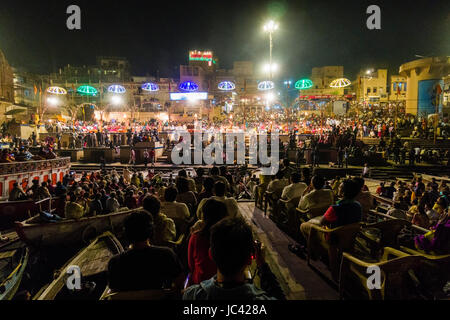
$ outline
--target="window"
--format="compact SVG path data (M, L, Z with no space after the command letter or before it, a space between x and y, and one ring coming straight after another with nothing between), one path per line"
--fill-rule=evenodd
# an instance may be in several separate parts
M406 91L406 82L404 82L403 85L403 91Z
M397 90L397 82L394 82L393 85L393 92L396 92Z
M370 93L371 92L370 88L367 88L367 93Z
M377 92L377 88L375 86L373 89L373 93L376 93Z

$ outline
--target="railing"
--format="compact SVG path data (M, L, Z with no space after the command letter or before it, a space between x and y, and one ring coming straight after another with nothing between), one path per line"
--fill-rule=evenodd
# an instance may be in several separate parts
M37 171L64 167L70 164L70 157L58 157L60 158L45 160L33 160L16 162L4 163L0 163L0 175L12 174L19 173Z

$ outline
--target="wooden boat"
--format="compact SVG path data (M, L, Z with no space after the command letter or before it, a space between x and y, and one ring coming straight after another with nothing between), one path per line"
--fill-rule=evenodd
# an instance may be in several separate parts
M21 240L32 246L56 246L75 244L85 242L106 231L119 232L123 231L123 221L133 210L126 210L105 215L101 215L90 217L82 218L78 220L68 219L64 219L57 222L44 222L40 216L36 216L21 222L15 222L16 231Z
M70 260L60 269L55 274L55 279L48 285L44 287L34 296L33 300L91 300L89 299L99 300L107 285L106 273L109 260L115 255L122 253L124 250L121 244L115 236L110 232L105 232L92 241L87 247L83 249ZM70 290L67 285L70 275L74 274L71 270L67 270L72 266L79 266L81 275L81 289ZM95 282L95 286L91 285L89 290L86 284L91 284Z
M18 241L14 241L0 250L0 300L11 300L16 293L22 280L23 275L28 263L29 253L29 249Z
M53 211L60 216L64 216L64 199L60 198L50 198L38 201L31 200L17 201L0 201L0 230L7 230L13 228L15 221L23 221L30 218L34 216L43 210L49 211Z

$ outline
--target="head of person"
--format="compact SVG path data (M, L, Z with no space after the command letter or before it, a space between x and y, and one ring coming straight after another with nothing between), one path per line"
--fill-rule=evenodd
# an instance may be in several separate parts
M186 170L183 169L178 172L178 177L185 177L185 178L187 177L187 173Z
M224 183L220 181L217 181L214 185L214 190L213 190L215 195L219 197L221 197L225 195L226 187Z
M214 179L210 177L206 177L203 182L203 185L206 191L212 192L214 187Z
M164 198L166 202L173 202L175 201L178 194L178 191L176 187L172 186L166 189L164 193Z
M284 168L289 167L290 163L289 159L288 158L284 158L286 159L283 159L283 166Z
M233 277L243 272L246 266L251 264L252 256L254 253L254 243L251 229L242 218L225 218L218 222L211 228L210 235L210 253L211 257L215 263L219 272L226 277Z
M362 190L365 184L365 180L363 178L359 177L354 177L353 179L354 181L357 185L360 191L361 190Z
M361 189L360 190L359 186L354 180L350 179L347 179L343 181L343 188L342 192L343 192L344 199L351 200L352 200L357 196Z
M302 169L302 173L303 179L305 182L305 183L309 183L310 178L311 174L311 172L309 168L306 167Z
M202 234L209 237L211 227L221 220L228 216L226 205L222 202L214 199L208 199L205 203L203 207L203 216L204 226L202 229Z
M18 188L18 182L14 182L13 185L14 188Z
M184 177L180 177L177 181L176 185L179 192L180 193L184 193L189 191L189 181Z
M220 174L219 168L214 166L213 168L212 166L210 173L212 174L210 175L216 176Z
M291 179L292 183L299 183L301 181L301 177L300 173L296 172L294 172L293 174L292 172Z
M323 188L325 184L325 179L320 175L315 175L312 179L312 184L315 190L319 190Z
M144 210L145 210L152 214L152 216L156 216L159 214L161 206L161 204L158 198L152 195L148 196L146 196L143 201L143 206Z
M280 170L276 173L275 178L279 180L283 179L284 175L284 173Z
M220 175L225 175L227 172L227 168L226 166L222 166L218 169L220 170Z
M204 174L204 169L202 168L197 168L196 171L198 177L202 177Z
M144 210L140 210L132 213L128 216L126 218L124 222L125 234L126 237L130 243L134 244L149 241L153 236L153 219L151 215Z

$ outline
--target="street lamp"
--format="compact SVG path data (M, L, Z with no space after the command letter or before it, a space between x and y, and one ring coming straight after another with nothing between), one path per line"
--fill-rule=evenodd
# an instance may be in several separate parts
M270 67L272 64L272 49L273 45L272 40L272 34L274 31L278 29L278 24L272 20L269 20L264 26L264 31L269 33L269 49L270 47L269 63ZM272 68L268 68L270 69L270 78L268 79L272 80Z

